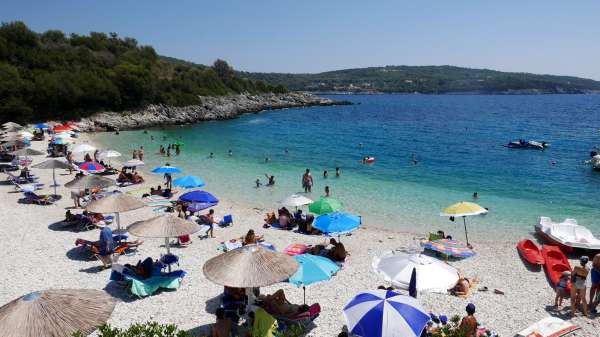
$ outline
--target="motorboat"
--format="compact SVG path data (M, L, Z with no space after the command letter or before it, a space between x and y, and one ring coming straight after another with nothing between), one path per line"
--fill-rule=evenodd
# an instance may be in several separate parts
M600 154L596 151L591 151L590 153L591 159L590 159L584 163L589 164L590 164L592 168L592 169L600 171Z
M553 222L551 218L541 216L539 223L534 226L536 233L546 240L554 244L556 244L567 251L569 251L575 248L593 250L600 250L600 240L593 235L590 230L583 226L579 225L575 219L566 219L561 223Z
M506 145L506 147L511 148L535 149L542 150L543 150L551 145L543 141L542 142L530 140L531 141L525 141L527 140L519 139L521 140L512 141Z

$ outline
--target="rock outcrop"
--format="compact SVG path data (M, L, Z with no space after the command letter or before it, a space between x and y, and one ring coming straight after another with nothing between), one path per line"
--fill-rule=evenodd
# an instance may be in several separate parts
M149 128L154 126L193 123L208 120L221 120L235 118L246 113L252 113L266 110L297 107L341 105L352 103L345 101L337 101L305 93L295 93L286 94L240 95L218 97L199 97L200 104L196 105L177 107L162 105L149 105L144 109L135 111L113 112L102 112L83 119L79 123L81 131L108 131Z

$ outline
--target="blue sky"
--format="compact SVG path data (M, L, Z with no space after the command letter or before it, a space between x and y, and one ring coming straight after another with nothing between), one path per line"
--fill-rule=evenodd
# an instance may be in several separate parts
M217 58L223 58L239 70L274 72L313 72L356 67L391 65L440 65L444 64L501 70L581 76L600 80L600 0L555 1L521 0L490 1L486 0L359 1L347 0L296 1L290 0L200 1L109 0L97 1L15 1L1 0L0 22L22 20L35 31L54 29L83 34L93 31L112 32L136 38L140 43L151 45L161 54L210 65Z

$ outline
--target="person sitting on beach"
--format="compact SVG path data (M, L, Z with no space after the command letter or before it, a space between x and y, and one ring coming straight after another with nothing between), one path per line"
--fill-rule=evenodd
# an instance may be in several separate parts
M466 298L469 294L472 287L476 286L477 281L472 279L466 278L459 274L459 278L456 284L453 288L448 289L448 292L452 295L459 297L463 297Z
M289 210L285 207L281 207L283 208L278 209L278 217L285 216L291 219L292 215Z
M555 299L555 307L558 308L563 305L562 304L563 299L567 296L567 291L566 291L569 281L571 275L571 271L563 271L563 272L559 281L555 289L556 294Z
M84 157L84 161L87 162L93 162L92 158L89 153L85 153L87 154Z
M143 177L136 172L134 172L131 182L134 184L140 184L144 182L144 181Z
M581 304L584 315L588 317L588 307L586 299L586 281L589 271L586 265L589 261L589 257L585 256L580 256L580 266L574 266L571 276L572 287L571 288L571 314L574 315Z
M259 300L262 301L262 305L265 310L270 314L277 316L288 317L292 317L300 313L308 311L309 307L306 305L298 305L290 303L286 298L284 291L281 288L271 295L265 295L259 296Z
M232 330L232 321L228 318L225 317L225 308L218 308L216 312L216 321L213 325L211 329L211 337L230 337Z
M347 251L346 251L344 246L341 242L337 242L334 238L330 238L330 244L334 246L329 250L327 257L331 259L332 261L337 262L343 262L347 256Z
M465 337L477 337L478 323L474 315L476 309L474 304L469 303L466 307L467 316L463 317L459 326L459 330L463 333Z
M314 220L314 216L311 214L307 214L305 220L298 223L299 231L304 234L314 235L318 235L321 234L321 231L313 227L312 224Z
M124 182L128 180L126 169L124 166L119 173L118 178L117 176L117 181L120 182Z
M266 224L270 225L274 224L277 220L277 219L274 212L268 212L264 220Z
M243 246L253 244L258 244L258 242L263 238L261 237L256 235L254 231L255 230L250 229L247 233L242 239L242 244Z

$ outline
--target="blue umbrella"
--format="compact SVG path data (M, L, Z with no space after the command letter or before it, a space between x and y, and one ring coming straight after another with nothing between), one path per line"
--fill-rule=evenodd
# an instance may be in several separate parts
M181 169L177 168L177 167L165 165L166 166L163 166L157 167L152 170L153 173L160 173L158 174L166 173L170 173L168 174L175 173L180 173L182 172Z
M318 282L328 280L339 271L340 267L329 259L321 256L306 254L303 254L294 256L299 265L298 271L289 278L288 282L298 286L302 286L304 291L304 303L306 303L305 286Z
M54 144L61 145L67 144L65 140L61 138L56 138L50 143Z
M40 123L36 124L32 127L39 129L48 129L49 127L50 126L46 123Z
M398 336L409 337L419 337L430 319L430 315L424 310L416 299L408 296L398 294L392 291L377 290L360 293L351 300L344 308L343 313L349 329L352 334L364 337L394 337Z
M190 176L186 176L178 178L174 180L173 181L173 185L185 188L192 188L201 187L205 185L205 182L201 179L195 176L189 175Z
M208 192L199 190L188 192L180 196L179 200L184 202L192 204L188 206L188 210L195 212L208 208L212 207L218 204L219 200Z
M329 234L338 234L350 232L358 228L361 223L361 218L357 216L346 213L338 212L334 212L322 215L321 215L315 219L313 226L321 231L321 232Z

